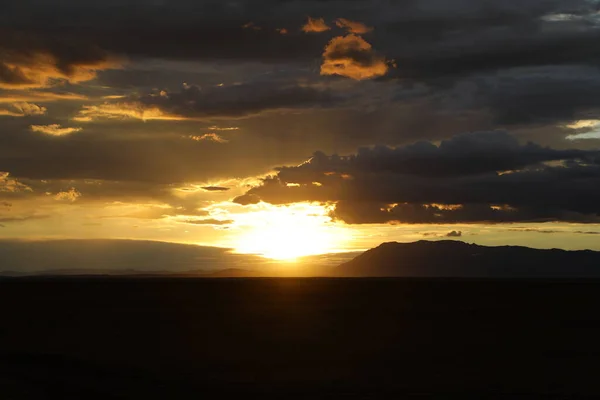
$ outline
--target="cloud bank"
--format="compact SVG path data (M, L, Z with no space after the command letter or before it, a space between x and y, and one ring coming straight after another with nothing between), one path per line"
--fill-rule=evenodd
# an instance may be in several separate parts
M599 223L600 219L600 151L568 150L557 150L530 143L521 145L515 137L503 132L482 132L455 136L437 146L429 142L418 142L411 145L393 148L382 146L360 149L356 154L346 157L330 156L317 152L310 161L296 167L279 167L277 175L265 178L262 185L254 188L234 201L242 204L250 204L262 201L277 204L305 201L330 202L336 204L331 216L349 223L480 223L554 221Z

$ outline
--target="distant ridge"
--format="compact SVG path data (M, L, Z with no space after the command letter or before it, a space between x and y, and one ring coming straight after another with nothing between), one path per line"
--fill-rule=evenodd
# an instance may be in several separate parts
M336 276L367 277L506 277L557 278L600 277L600 253L589 250L575 251L568 251L556 249L545 250L516 246L508 246L492 247L470 244L460 241L445 240L443 241L419 241L411 243L388 242L370 250L339 266L336 272Z
M158 271L151 272L130 270L117 271L95 270L56 270L33 273L24 273L13 271L0 271L0 279L21 278L46 279L79 278L88 278L92 279L97 278L239 278L264 277L269 275L259 271L231 268L227 269L214 271L188 271L180 272Z

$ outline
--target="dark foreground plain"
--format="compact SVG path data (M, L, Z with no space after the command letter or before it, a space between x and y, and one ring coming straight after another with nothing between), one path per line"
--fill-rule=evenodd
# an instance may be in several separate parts
M434 397L440 398L472 396L498 398L539 397L573 398L600 395L600 280L480 280L406 279L229 279L29 278L0 280L0 391L2 399L139 399L222 398L229 396L285 399Z

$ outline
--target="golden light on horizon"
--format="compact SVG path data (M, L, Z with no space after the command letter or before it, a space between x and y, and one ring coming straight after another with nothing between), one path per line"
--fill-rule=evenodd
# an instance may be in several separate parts
M339 252L350 239L350 231L342 226L333 223L327 214L329 210L326 206L311 204L297 204L292 206L269 206L268 208L241 215L238 221L247 226L248 230L236 237L234 249L236 253L247 254L255 254L275 260L294 261L301 257L321 254Z

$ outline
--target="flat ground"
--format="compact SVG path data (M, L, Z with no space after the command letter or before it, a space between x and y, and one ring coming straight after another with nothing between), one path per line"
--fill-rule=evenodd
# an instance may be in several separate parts
M222 398L228 394L266 398L387 398L400 395L447 397L470 395L504 397L551 395L561 398L600 394L600 281L536 281L359 279L21 279L0 281L0 391L3 399L37 399L186 398L207 393L212 398Z

